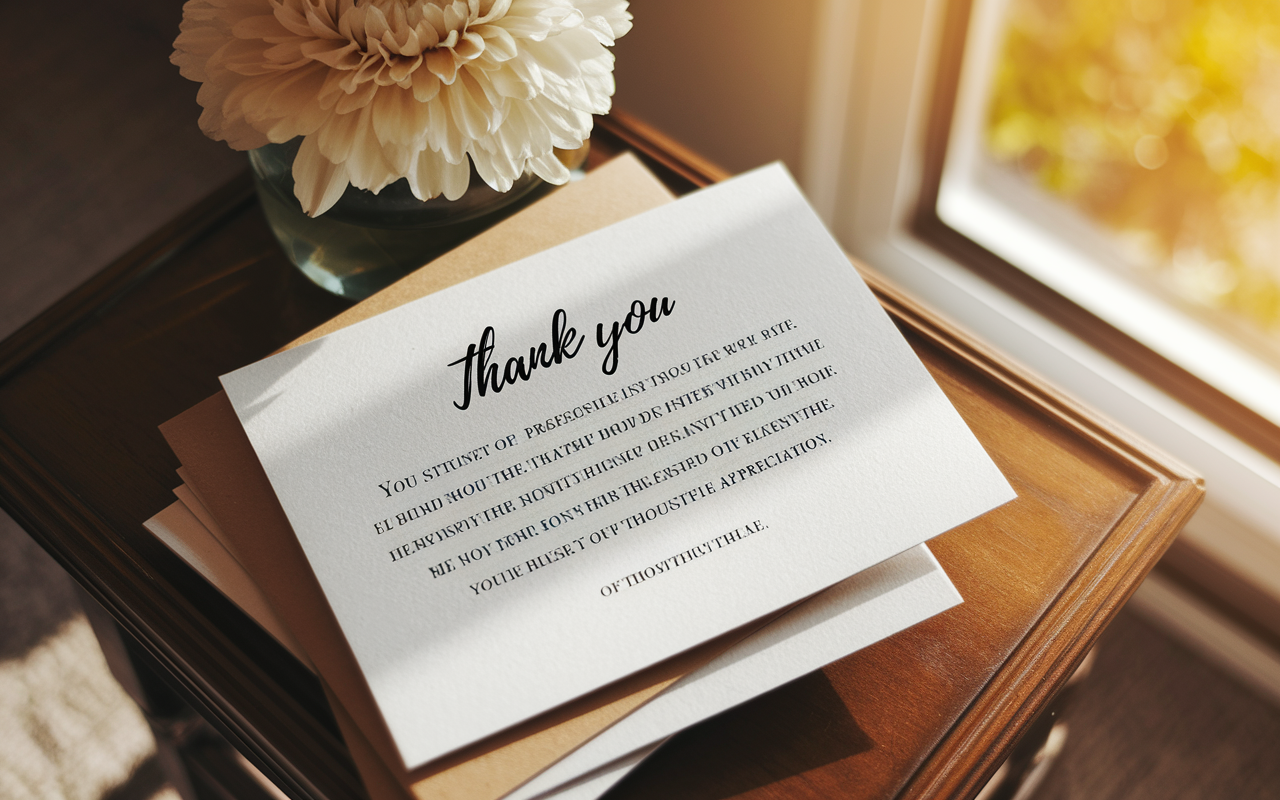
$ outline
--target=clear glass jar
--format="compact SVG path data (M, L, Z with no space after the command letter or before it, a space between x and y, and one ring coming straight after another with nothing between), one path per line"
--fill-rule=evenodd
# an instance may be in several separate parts
M301 138L282 144L271 144L248 153L259 200L272 231L291 261L317 285L342 297L360 301L448 251L526 205L550 187L530 172L518 179L508 192L497 192L482 181L473 168L468 190L454 202L440 196L424 202L414 197L405 178L391 184L376 194L349 186L337 203L317 218L306 216L295 196L292 165L301 143ZM577 151L557 153L565 164L576 171L586 161L587 145Z

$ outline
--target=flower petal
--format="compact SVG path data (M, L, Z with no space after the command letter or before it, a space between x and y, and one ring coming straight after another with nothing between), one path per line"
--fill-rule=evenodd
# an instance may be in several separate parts
M380 143L393 143L406 146L425 141L425 130L429 122L430 111L428 105L415 100L412 91L393 86L379 90L374 100L373 106L372 125Z
M359 84L350 91L345 93L340 96L334 106L334 110L340 114L345 114L358 109L364 108L372 99L379 87L374 81L370 80Z
M399 177L374 133L370 118L372 106L367 106L358 112L359 118L353 126L352 146L348 157L344 164L352 185L376 193Z
M277 44L265 50L263 56L269 66L277 71L285 71L305 66L310 59L303 54L301 47L302 41L292 36L288 41Z
M570 172L555 154L554 151L534 158L529 159L528 163L531 170L537 175L548 182L557 185L561 185L568 182L571 176Z
M358 68L362 62L362 54L356 43L340 39L313 39L305 42L300 46L301 51L308 57L335 69L349 70Z
M308 3L305 12L305 16L310 34L318 38L329 39L337 39L348 38L341 31L339 26L335 24L335 17L326 10L317 7L313 4Z
M523 158L518 161L507 157L505 153L498 151L491 152L479 147L470 149L469 154L479 176L491 187L500 192L505 192L510 190L515 180L523 174Z
M575 0L585 19L583 27L594 35L602 45L612 46L616 40L629 32L632 26L632 16L627 10L627 3L623 0Z
M446 85L453 83L456 78L458 65L450 51L442 47L426 51L424 55L424 66L440 79Z
M276 6L273 13L280 25L290 32L300 37L311 38L314 34L307 20L306 13L290 4L282 3Z
M470 170L464 158L460 163L454 164L446 162L442 165L443 183L442 192L446 198L452 201L460 198L466 191L470 182Z
M518 51L518 46L513 36L505 29L497 25L484 25L475 30L484 40L484 53L487 59L497 62L502 62L514 57Z
M415 99L420 103L425 103L435 98L439 93L441 86L440 80L428 70L420 67L413 72L412 79L412 86Z
M487 78L496 91L505 97L517 100L528 100L534 97L538 91L533 85L520 79L519 75L513 70L506 68L501 68L487 73Z
M493 0L489 4L487 10L481 3L481 9L479 14L472 20L471 25L474 26L483 25L506 15L511 5L511 0Z
M294 160L292 172L295 183L294 192L307 216L315 217L332 207L342 195L349 182L347 172L343 164L335 164L324 157L314 143L312 135L304 139Z
M236 22L231 31L234 36L241 39L254 39L270 41L274 39L291 38L294 34L285 28L272 13L246 18Z
M348 160L355 145L356 129L360 121L360 113L332 114L314 134L307 137L307 141L312 141L320 154L333 163L342 163Z
M379 7L375 5L365 5L364 31L367 43L375 42L381 39L390 31L390 27L384 15Z
M275 120L265 132L271 141L279 143L313 133L329 118L331 111L321 108L316 98L324 84L328 71L323 65L313 63L308 67L295 71L279 81L266 102Z
M376 192L404 176L417 196L459 197L474 175L503 192L529 170L556 184L569 176L553 149L579 147L592 130L592 114L607 112L614 89L612 43L632 26L626 0L188 0L171 60L187 78L200 81L201 129L239 150L304 137L294 168L297 194L308 213L317 214L333 205L348 184Z
M457 163L465 159L465 144L459 130L449 112L447 103L438 101L427 105L430 113L427 129L427 141L432 150L440 151L450 163Z

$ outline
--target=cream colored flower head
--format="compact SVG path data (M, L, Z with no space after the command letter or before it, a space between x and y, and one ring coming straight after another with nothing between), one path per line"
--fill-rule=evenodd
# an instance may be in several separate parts
M528 169L551 183L564 183L569 175L552 148L577 149L590 134L593 114L607 113L613 91L613 55L606 48L631 28L626 0L188 0L171 60L188 79L200 82L201 129L239 151L304 137L293 166L295 193L307 214L315 216L332 207L349 184L375 193L402 177L423 201L441 194L456 200L469 185L468 157L485 183L504 192Z

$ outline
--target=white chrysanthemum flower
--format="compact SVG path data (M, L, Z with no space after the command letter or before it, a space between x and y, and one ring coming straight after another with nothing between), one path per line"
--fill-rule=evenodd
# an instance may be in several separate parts
M631 28L626 0L188 0L172 60L187 78L200 82L201 129L241 151L305 136L294 163L295 193L308 215L319 215L336 203L348 184L375 192L403 177L423 201L442 193L451 200L461 196L469 182L468 156L485 183L504 192L528 169L551 183L564 183L569 175L552 148L579 149L591 132L593 114L607 113L613 91L613 56L607 47Z

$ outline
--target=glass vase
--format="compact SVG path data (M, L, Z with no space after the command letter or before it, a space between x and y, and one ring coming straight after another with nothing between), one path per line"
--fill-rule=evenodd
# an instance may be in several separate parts
M451 201L442 196L423 202L414 196L404 178L375 193L349 186L334 206L314 219L305 214L295 196L292 165L301 143L301 138L283 144L271 144L248 153L258 195L270 228L291 261L316 284L333 293L352 300L362 300L515 212L551 187L528 171L505 193L490 188L472 168L470 186L459 199ZM585 161L587 145L580 150L556 152L570 170L579 170Z

